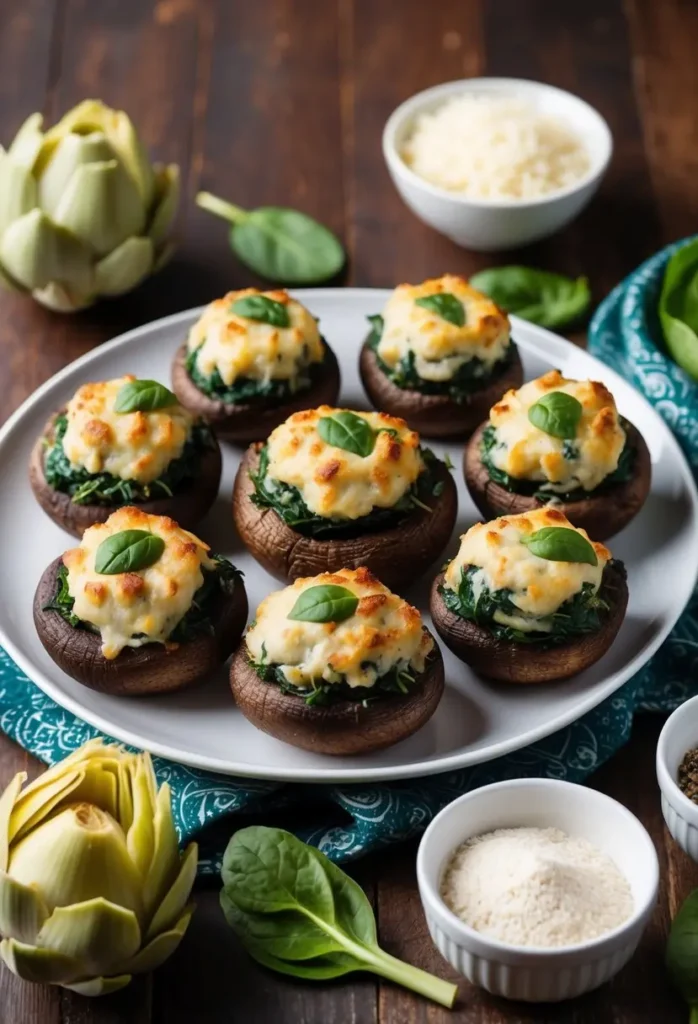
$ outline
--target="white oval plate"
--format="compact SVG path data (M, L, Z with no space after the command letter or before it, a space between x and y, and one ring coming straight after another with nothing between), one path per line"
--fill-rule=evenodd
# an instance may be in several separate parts
M671 432L645 399L612 371L583 351L549 332L514 318L514 336L520 348L527 380L555 366L572 378L592 377L604 381L614 393L621 411L640 428L650 448L653 466L653 491L639 517L611 544L614 555L626 561L630 594L629 611L613 647L598 664L569 681L538 687L510 687L482 681L445 650L447 689L437 713L416 735L386 751L359 758L334 758L305 752L278 741L255 729L234 707L223 670L199 690L157 698L116 698L98 694L72 680L55 666L36 637L31 613L34 588L45 566L74 541L50 521L35 502L27 482L27 463L32 445L52 411L62 406L81 383L131 373L168 382L171 357L199 311L194 310L168 317L132 331L92 351L57 374L24 403L0 432L0 535L3 544L0 583L0 642L31 679L59 704L114 737L170 759L217 772L262 778L324 782L383 780L421 776L476 764L525 746L567 725L603 700L640 669L669 633L691 594L698 572L697 495L690 471ZM356 368L359 344L366 334L366 315L381 310L389 292L369 289L316 289L296 293L320 319L323 332L339 357L343 376L342 403L350 407L366 407ZM221 496L198 532L218 551L231 558L244 572L251 610L277 584L245 551L231 524L230 495L239 453L227 446ZM462 481L460 445L433 444L435 451L451 453L461 509L449 555L455 553L455 537L479 518ZM431 573L406 594L425 610Z

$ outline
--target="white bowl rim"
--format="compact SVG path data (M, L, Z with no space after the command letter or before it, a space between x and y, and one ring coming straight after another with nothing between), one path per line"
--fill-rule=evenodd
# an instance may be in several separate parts
M656 902L659 883L659 863L655 846L645 827L632 812L617 800L593 788L564 780L544 778L520 778L497 782L465 793L444 807L431 822L420 841L417 857L417 876L419 889L429 904L430 910L453 932L460 935L470 949L474 949L478 955L495 960L498 953L506 957L562 959L571 955L589 953L589 959L595 959L604 954L605 948L616 944L616 940L641 925ZM471 927L450 910L428 878L425 863L425 850L430 843L436 842L442 819L456 808L464 806L472 799L504 788L523 789L528 787L539 790L565 789L569 792L583 790L600 803L604 803L625 820L627 827L635 831L639 841L645 846L651 871L646 898L634 908L633 913L617 927L585 942L552 947L542 946L520 946L493 938Z
M668 767L668 756L670 735L677 722L693 712L696 718L696 747L698 747L698 694L680 704L668 717L661 730L656 749L656 770L660 789L675 807L690 824L698 828L698 805L688 798L680 788L677 781L672 775Z
M613 136L607 121L595 107L577 95L561 88L531 79L481 76L447 81L418 92L405 100L391 113L383 129L382 144L384 158L393 173L402 177L414 187L418 187L435 197L450 200L460 205L488 209L518 209L542 206L578 192L597 180L605 173L613 154ZM488 86L494 86L497 92L500 86L511 86L513 95L516 88L523 86L525 91L554 93L585 108L597 121L605 142L605 152L591 166L587 173L573 184L540 197L528 199L486 199L466 196L434 184L423 178L411 169L399 154L395 141L395 136L403 121L432 99L461 91L486 90Z

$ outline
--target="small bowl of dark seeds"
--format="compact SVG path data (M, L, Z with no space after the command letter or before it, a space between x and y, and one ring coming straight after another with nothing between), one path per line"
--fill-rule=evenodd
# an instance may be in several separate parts
M661 792L662 812L668 829L674 839L691 858L698 862L698 697L694 697L677 708L667 720L660 735L657 747L656 764L657 777Z

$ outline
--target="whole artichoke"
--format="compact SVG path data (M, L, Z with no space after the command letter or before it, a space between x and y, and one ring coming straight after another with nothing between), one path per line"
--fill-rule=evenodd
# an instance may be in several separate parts
M21 790L27 774L17 774L0 797L0 934L0 956L10 970L27 981L55 984L91 996L109 993L127 985L132 975L156 969L176 949L187 928L192 912L189 900L197 868L197 844L191 844L180 859L167 783L158 790L149 755L130 753L94 739Z
M124 112L111 110L98 101L88 99L66 114L55 126L42 133L42 116L36 112L25 121L7 152L0 147L0 281L8 288L30 291L37 301L54 310L68 312L89 306L101 296L115 296L128 291L165 263L172 249L165 241L179 202L179 171L177 165L151 165L129 118Z

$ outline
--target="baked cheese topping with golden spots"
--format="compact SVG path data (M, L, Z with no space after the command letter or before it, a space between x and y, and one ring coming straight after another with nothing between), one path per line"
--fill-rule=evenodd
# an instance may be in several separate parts
M613 396L602 383L594 381L577 381L564 378L558 370L551 370L543 376L524 385L520 389L508 391L490 411L490 422L496 431L496 444L489 452L492 463L498 468L516 479L543 482L542 490L564 493L580 488L590 491L599 486L617 467L626 439ZM529 409L544 396L556 390L576 398L583 408L574 439L564 439L552 436L532 424L529 419Z
M120 378L81 386L66 406L67 428L63 438L63 449L72 466L79 467L92 474L107 473L124 480L132 480L145 484L159 478L172 460L180 457L193 423L193 416L177 403L151 412L116 413L114 407L117 396L122 387L136 379L132 374Z
M285 290L260 291L256 287L232 292L208 305L200 318L191 328L188 338L188 351L197 351L196 368L208 378L217 370L224 384L230 387L239 377L265 383L271 380L283 380L300 384L299 378L307 378L308 366L323 361L325 352L316 321L306 307L290 297ZM232 306L237 300L255 296L264 296L284 306L290 320L289 327L279 327L233 313Z
M258 607L253 625L249 628L246 638L248 655L253 662L276 665L292 686L310 689L316 684L345 682L352 687L369 687L395 667L413 675L424 671L425 662L434 647L434 641L424 630L419 611L375 579L368 569L363 567L354 570L346 569L296 580L292 585L270 594ZM309 588L327 584L343 586L359 599L355 613L344 621L323 623L291 620L288 616L302 593Z
M554 561L537 556L521 540L546 527L559 527L573 530L590 540L585 530L574 527L559 510L548 508L541 508L523 514L500 517L489 522L473 525L461 539L460 549L445 571L445 585L456 593L459 587L463 570L475 565L480 570L472 576L472 585L476 596L484 589L491 591L508 590L511 602L521 611L521 615L510 615L498 610L493 617L497 622L522 630L551 631L552 616L562 604L580 592L585 584L591 584L595 594L599 589L604 569L612 554L602 543L591 543L598 559L596 567L586 563Z
M114 659L124 647L139 647L150 642L165 643L174 629L190 608L195 594L204 582L202 569L213 570L216 563L209 557L207 545L168 518L148 514L134 507L127 506L115 511L105 523L91 526L84 533L79 546L66 552L62 560L67 569L67 586L74 601L73 614L97 629L102 637L102 653L106 659ZM112 575L98 574L95 569L96 552L102 542L115 534L131 529L144 530L162 538L166 547L157 562L142 570Z
M476 358L482 361L486 371L505 356L510 342L509 318L491 299L471 287L464 278L453 275L446 275L417 285L401 284L394 290L383 311L383 332L377 347L377 355L391 370L412 353L416 372L424 381L449 382L462 366ZM429 309L416 304L416 299L448 292L463 304L465 318L462 327L450 322Z
M344 518L354 520L369 514L373 508L391 508L401 499L415 482L424 468L419 446L419 435L408 428L404 420L377 412L354 412L365 420L376 433L374 450L365 457L327 443L318 432L319 420L341 411L328 405L295 413L271 433L268 440L268 460L267 483L272 488L275 480L297 488L310 512L326 518Z

